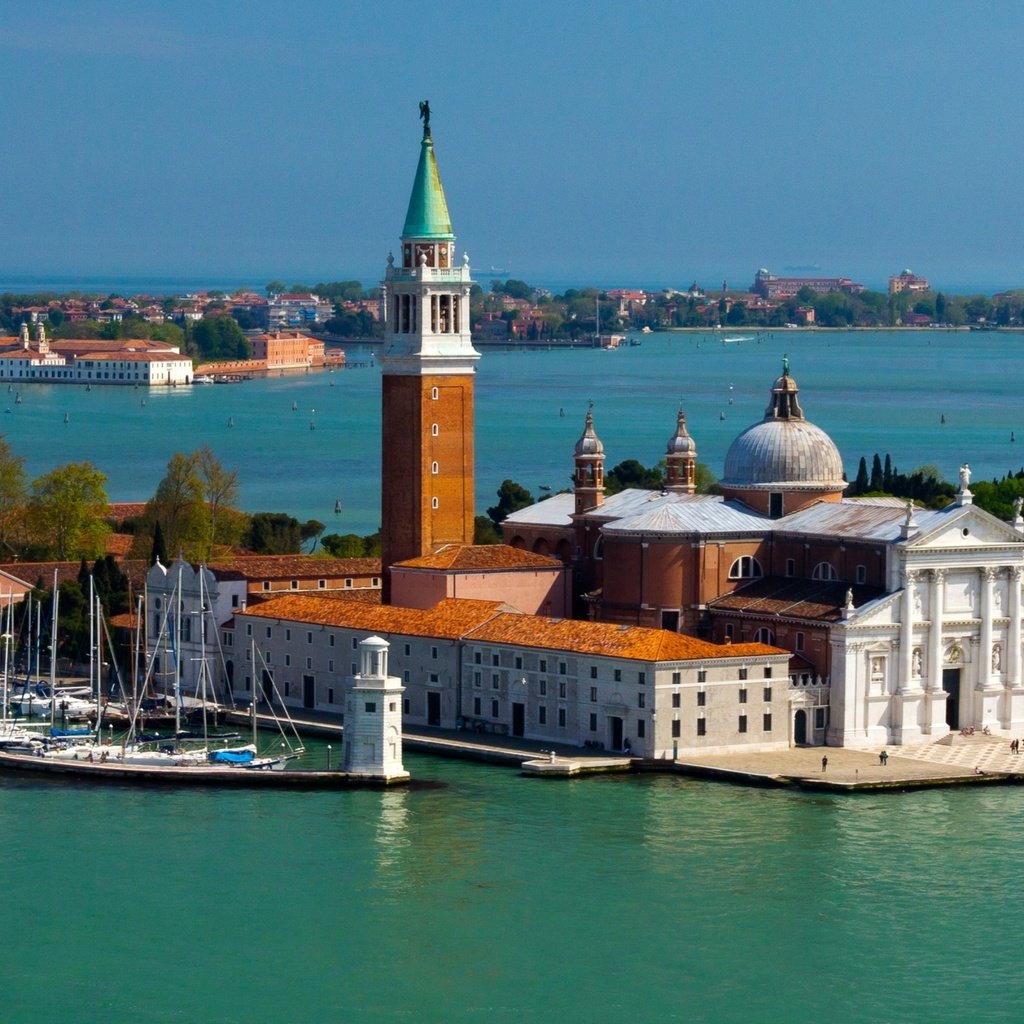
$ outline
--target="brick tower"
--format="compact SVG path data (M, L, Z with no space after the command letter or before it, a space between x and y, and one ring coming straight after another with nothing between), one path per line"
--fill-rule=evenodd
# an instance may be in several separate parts
M480 355L471 346L469 306L471 282L468 256L455 266L455 240L433 149L429 105L419 105L424 124L420 156L401 239L401 263L389 256L384 285L386 325L382 369L382 551L385 602L390 600L390 565L426 554L447 543L473 543L474 533L473 399L475 364Z

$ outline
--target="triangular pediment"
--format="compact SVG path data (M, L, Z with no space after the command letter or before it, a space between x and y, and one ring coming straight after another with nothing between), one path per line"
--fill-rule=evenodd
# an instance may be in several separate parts
M1018 533L1011 525L972 505L966 505L943 512L925 526L919 534L908 539L907 548L917 551L952 549L968 550L995 547L1018 547L1024 550L1024 534Z

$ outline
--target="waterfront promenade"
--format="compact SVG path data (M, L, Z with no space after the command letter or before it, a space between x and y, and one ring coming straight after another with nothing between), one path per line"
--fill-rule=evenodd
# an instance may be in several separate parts
M416 726L402 731L405 751L518 768L529 774L551 778L568 778L615 771L662 772L750 786L783 786L840 792L919 789L938 786L1004 783L1024 784L1024 754L1010 753L1010 735L950 735L938 741L869 750L831 747L794 747L778 750L683 756L675 761L645 761L614 752L583 749L520 738ZM344 730L332 716L306 711L292 718L300 733L340 742ZM248 721L247 713L238 712L228 717L240 725ZM261 713L260 724L270 726L274 719ZM886 750L886 764L881 763L879 754ZM824 771L821 758L828 758Z

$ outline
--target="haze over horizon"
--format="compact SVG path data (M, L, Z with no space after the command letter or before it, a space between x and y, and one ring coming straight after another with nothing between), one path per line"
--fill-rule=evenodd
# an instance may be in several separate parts
M0 51L9 151L0 173L5 232L0 279L39 275L317 280L378 279L401 229L419 149L418 101L430 99L436 151L458 240L479 273L494 266L533 283L621 284L748 286L756 269L855 278L874 288L907 266L948 290L1024 286L1020 246L1011 227L1021 220L1018 54L1024 9L1008 2L882 4L651 3L626 9L607 0L549 8L532 0L492 9L455 0L442 8L407 5L382 15L375 6L300 1L295 4L140 0L127 10L109 2L44 2L0 13Z

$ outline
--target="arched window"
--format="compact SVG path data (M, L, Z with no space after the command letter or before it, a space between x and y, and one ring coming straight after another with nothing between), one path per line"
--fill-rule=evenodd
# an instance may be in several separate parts
M815 565L812 575L812 579L817 580L830 581L834 581L838 579L838 575L834 567L830 563L822 561Z
M775 645L775 634L769 627L761 627L756 632L754 636L754 642L769 645Z
M433 475L437 475L439 472L439 467L438 462L434 461L431 465L431 471Z
M763 575L763 571L757 559L752 556L742 556L734 561L729 571L728 579L746 579L761 578Z

